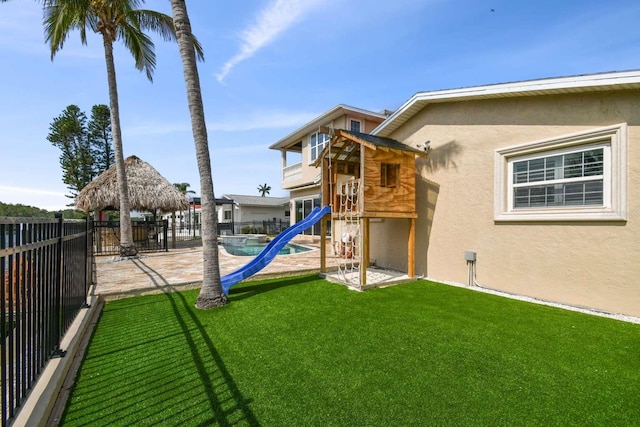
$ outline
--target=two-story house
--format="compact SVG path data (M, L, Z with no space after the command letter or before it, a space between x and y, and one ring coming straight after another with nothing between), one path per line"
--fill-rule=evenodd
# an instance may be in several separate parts
M320 206L321 194L321 170L313 164L329 141L331 130L343 129L358 132L369 133L387 118L392 112L386 111L379 113L342 104L339 104L270 146L271 149L280 150L282 155L282 188L290 191L290 209L292 213L290 220L292 225L306 217L314 207ZM304 235L320 235L320 227L319 223L312 228L305 230Z

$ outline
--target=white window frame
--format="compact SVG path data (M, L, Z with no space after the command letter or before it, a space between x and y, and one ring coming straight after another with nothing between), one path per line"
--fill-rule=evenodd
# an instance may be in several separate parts
M627 123L622 123L592 130L496 150L495 155L494 174L495 178L494 189L494 218L495 222L510 221L627 221ZM603 204L598 206L566 206L514 208L513 193L513 164L519 161L584 150L604 147L603 184Z
M360 130L357 132L363 133L364 131L364 125L362 120L350 118L348 120L348 130L351 131L352 131L352 122L360 123L359 124Z
M328 134L320 132L314 132L309 137L309 164L314 163L327 145L329 144L330 138ZM325 139L322 143L318 143L314 148L313 144L313 140L314 136L317 138L321 135L325 135ZM313 155L315 151L315 156Z

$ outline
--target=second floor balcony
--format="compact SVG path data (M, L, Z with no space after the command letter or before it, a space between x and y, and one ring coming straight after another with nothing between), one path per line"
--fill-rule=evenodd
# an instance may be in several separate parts
M282 183L285 188L291 183L300 181L302 178L302 163L300 162L291 165L285 166L283 169Z

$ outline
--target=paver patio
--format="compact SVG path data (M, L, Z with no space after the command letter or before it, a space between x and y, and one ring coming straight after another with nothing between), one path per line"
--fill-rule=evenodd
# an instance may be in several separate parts
M123 260L113 256L100 256L95 258L96 266L96 280L95 293L101 295L107 300L128 296L155 293L164 288L185 289L200 287L202 280L202 246L193 248L171 249L167 252L141 254L139 258ZM303 242L305 246L312 247L310 251L287 255L279 255L266 267L248 280L320 272L320 250L318 244ZM221 275L226 275L254 259L250 256L237 256L231 255L219 245L219 255ZM336 262L328 249L327 254L327 268L331 270L336 268Z

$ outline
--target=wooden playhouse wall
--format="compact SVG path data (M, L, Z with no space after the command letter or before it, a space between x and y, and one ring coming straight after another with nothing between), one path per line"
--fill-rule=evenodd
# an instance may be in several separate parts
M416 198L415 154L398 151L379 149L375 150L364 147L363 175L361 181L363 186L364 207L364 214L376 217L383 217L385 213L390 213L394 216L402 217L402 214L416 214ZM381 186L381 163L400 165L400 171L399 185L394 188L386 188Z

